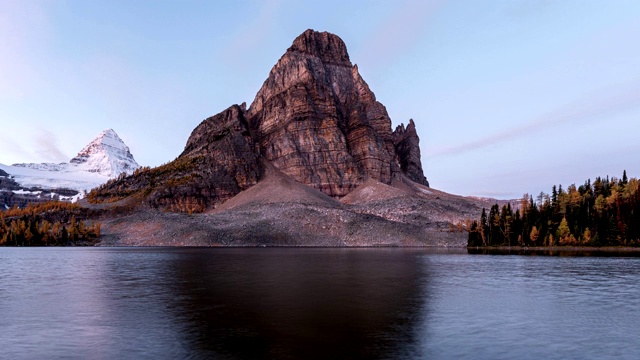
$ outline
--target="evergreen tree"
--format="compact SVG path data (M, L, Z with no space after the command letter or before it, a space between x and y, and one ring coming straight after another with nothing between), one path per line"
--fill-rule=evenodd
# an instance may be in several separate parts
M483 210L472 240L470 235L470 243L481 243L485 246L494 246L518 244L524 246L586 245L591 246L640 246L640 180L633 178L628 178L625 170L621 179L596 177L595 181L587 180L579 187L572 183L564 192L562 185L554 186L550 196L542 194L538 196L536 202L528 193L519 200L520 208L514 213L510 204L500 208L497 204L491 207L489 213Z

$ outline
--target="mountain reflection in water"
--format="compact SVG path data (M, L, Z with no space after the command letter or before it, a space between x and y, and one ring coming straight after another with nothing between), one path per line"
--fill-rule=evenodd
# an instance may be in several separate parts
M319 358L360 358L409 356L417 341L413 329L423 307L421 290L427 278L417 258L418 252L401 252L390 250L306 249L234 249L212 258L211 253L199 253L189 257L175 257L169 266L176 270L173 291L178 299L172 313L187 322L189 340L196 351L203 354L227 355L231 358Z

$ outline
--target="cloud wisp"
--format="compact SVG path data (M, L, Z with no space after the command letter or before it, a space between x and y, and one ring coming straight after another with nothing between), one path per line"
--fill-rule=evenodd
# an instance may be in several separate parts
M627 111L640 108L640 83L635 83L628 86L622 87L614 92L609 91L603 95L603 91L589 95L532 120L520 126L507 129L467 143L445 147L432 149L425 154L431 158L452 156L476 150L530 135L556 125L567 123L591 121L608 117Z
M0 1L0 54L0 100L6 99L11 100L22 99L39 87L41 82L37 67L38 63L33 60L42 48L46 46L50 30L46 13L39 2L33 1L29 2L15 1Z
M369 64L378 68L386 66L409 49L411 49L413 44L422 37L424 28L429 24L428 19L434 15L444 2L443 0L416 1L412 0L408 0L401 5L382 23L376 28L372 32L357 53L357 58L364 59L368 59Z
M252 50L269 35L277 21L277 13L282 6L283 0L267 0L263 2L258 14L253 19L248 21L239 33L234 37L234 41L228 47L225 52L234 53L246 53Z
M37 148L35 151L41 161L62 162L69 160L69 157L64 154L60 149L58 145L56 136L49 131L45 130L40 130L36 137L35 142Z

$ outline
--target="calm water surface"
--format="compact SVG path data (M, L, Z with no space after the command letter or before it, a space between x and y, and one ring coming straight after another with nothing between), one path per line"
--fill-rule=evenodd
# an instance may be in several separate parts
M0 358L15 359L201 359L347 359L369 358L402 359L640 359L640 257L583 257L467 255L465 251L450 252L414 249L252 249L78 248L0 248Z

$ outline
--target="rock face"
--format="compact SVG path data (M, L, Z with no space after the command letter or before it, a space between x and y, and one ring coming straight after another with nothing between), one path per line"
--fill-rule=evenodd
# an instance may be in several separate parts
M255 152L253 142L248 129L248 125L244 115L245 109L244 104L240 106L234 105L221 113L207 119L194 129L180 157L202 157L207 165L205 172L209 174L209 178L215 181L217 190L214 195L223 200L235 195L239 192L257 183L260 175L259 158Z
M145 168L135 172L132 176L119 178L93 190L88 196L89 202L113 201L132 196L142 198L152 206L182 212L199 212L223 202L258 182L260 171L258 155L253 151L253 144L247 128L244 107L233 105L221 113L206 119L193 131L182 154L174 161L156 168Z
M393 175L400 171L395 159L390 119L384 106L378 102L366 83L359 74L357 66L351 64L344 42L336 35L308 30L294 40L292 45L273 68L249 109L247 115L255 141L261 154L277 168L298 181L318 189L329 195L337 197L346 195L369 177L385 183L390 183Z
M407 129L393 133L388 113L359 74L357 66L351 63L344 43L338 36L325 32L307 30L295 39L292 45L275 65L247 111L244 105L234 105L221 113L202 122L193 132L187 142L184 152L174 161L159 168L143 170L130 178L124 178L106 185L91 194L91 200L118 199L135 194L141 195L153 205L183 211L188 208L200 211L217 205L258 182L264 170L260 164L265 161L294 180L319 190L332 197L343 197L370 178L388 185L404 172L409 178L422 184L427 184L421 166L417 135L412 121Z
M422 168L419 144L419 138L416 131L415 124L411 118L408 125L405 129L404 124L398 125L393 134L393 138L395 149L401 169L407 176L410 180L423 185L430 186L425 176Z

